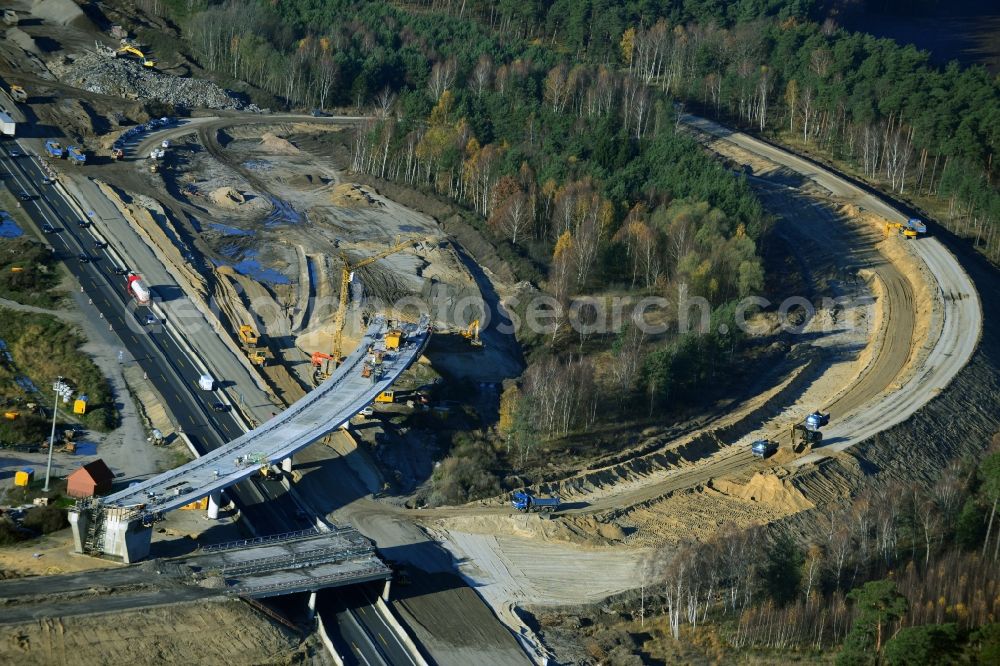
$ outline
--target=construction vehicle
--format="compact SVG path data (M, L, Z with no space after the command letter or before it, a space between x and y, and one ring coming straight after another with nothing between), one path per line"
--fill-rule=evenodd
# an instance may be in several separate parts
M251 325L243 324L238 327L238 335L241 342L244 346L252 347L258 345L259 337Z
M326 366L327 366L323 372L329 373L329 361L335 361L335 359L332 355L321 352L314 352L311 357L311 362L314 368L319 372L319 368L323 367L325 362Z
M473 347L482 347L483 345L479 335L480 333L480 321L477 319L470 323L468 327L460 331L461 336L470 342Z
M394 403L395 399L395 392L392 390L382 391L375 399L374 402L379 403Z
M405 340L404 332L400 329L394 328L386 332L385 337L385 346L387 350L397 350Z
M765 439L754 441L751 446L751 453L754 457L765 458L777 452L778 448L778 443L774 441Z
M805 423L807 427L813 430L818 430L824 426L828 425L830 417L830 413L823 413L818 410L806 417Z
M249 360L254 364L262 367L266 365L267 355L265 350L261 348L247 350Z
M3 9L3 20L6 25L15 26L19 24L19 20L15 11L10 9Z
M791 435L792 449L796 452L801 452L804 447L800 447L800 444L805 445L813 445L822 442L822 433L817 430L813 430L800 423L796 424L792 427Z
M155 67L156 62L146 57L144 53L134 45L123 39L121 47L115 51L115 56L126 54L135 56L141 61L143 66L149 68Z
M60 143L54 140L47 140L45 143L45 148L46 152L50 158L57 159L63 158L65 154L65 149L63 149Z
M334 338L332 348L332 360L337 367L342 361L342 341L349 296L349 286L356 270L408 248L421 239L411 238L392 247L353 264L345 253L341 253L342 265L341 283L338 307L334 321ZM399 347L401 333L396 336L395 347L390 347L387 340L386 349L392 349Z
M24 103L27 102L28 97L27 93L24 88L18 85L12 84L10 87L10 94L12 99L16 102Z
M511 496L511 504L514 509L523 513L527 513L533 511L544 513L550 513L556 511L560 505L560 500L558 496L547 498L536 497L525 491L514 491Z
M16 123L10 115L5 112L0 111L0 133L5 134L3 135L14 137L16 130Z
M896 222L888 222L885 227L886 234L888 235L894 231L896 231L908 239L913 239L917 237L917 231L911 228L907 224Z
M149 167L149 171L151 174L155 174L159 172L160 168L159 165L160 164L155 161L154 161L150 163Z
M120 146L116 145L112 147L111 155L112 159L116 160L120 160L124 158L124 150Z
M135 273L129 273L127 280L126 289L136 300L139 305L148 305L151 294L149 290L143 282L141 276Z
M67 149L67 159L73 164L78 166L86 163L86 155L82 150L75 146L69 146Z

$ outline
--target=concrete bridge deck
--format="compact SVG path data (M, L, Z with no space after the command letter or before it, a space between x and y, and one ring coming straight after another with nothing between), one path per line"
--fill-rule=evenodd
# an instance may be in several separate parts
M327 531L313 530L259 540L238 542L221 547L209 547L183 557L155 560L124 567L0 581L0 625L61 616L83 615L181 603L222 596L258 598L391 579L391 571L376 555L373 543L352 528L340 528Z
M148 555L151 526L159 515L208 496L217 503L220 491L258 472L262 465L281 461L340 427L391 386L422 353L430 337L429 318L425 315L418 323L401 325L404 336L399 348L383 352L380 376L368 378L361 375L370 348L385 349L385 336L389 329L383 317L376 318L368 328L358 346L325 382L281 413L226 445L186 464L106 497L83 501L69 514L79 552L100 552L120 556L128 563Z

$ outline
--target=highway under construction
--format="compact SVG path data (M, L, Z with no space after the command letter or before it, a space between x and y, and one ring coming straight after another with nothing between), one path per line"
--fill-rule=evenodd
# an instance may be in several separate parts
M422 353L429 339L429 320L425 315L417 324L403 323L398 329L390 328L383 317L376 317L362 338L361 343L319 387L284 411L230 443L175 469L106 497L82 502L69 514L78 551L119 556L126 562L133 562L148 556L152 525L163 514L209 496L209 513L217 513L222 490L260 471L261 467L280 462L342 426L391 386ZM373 355L379 359L377 371L369 376L362 376ZM386 346L387 333L393 342Z
M165 552L171 539L193 552L93 576L115 589L109 611L153 606L160 591L130 592L145 571L183 567L163 588L165 603L224 597L261 598L390 579L421 578L400 614L411 613L407 628L440 663L517 663L551 657L522 610L592 604L635 589L652 552L690 538L707 541L725 525L736 529L813 517L878 478L928 477L940 460L892 444L911 423L920 441L959 456L948 426L929 424L927 414L947 413L970 373L982 373L981 348L991 297L957 259L954 240L941 233L884 234L904 227L903 207L825 166L707 120L682 113L677 126L738 167L777 222L773 235L817 295L847 294L872 306L829 307L817 313L834 325L807 330L769 371L689 421L639 428L588 459L553 455L541 473L504 470L478 501L452 506L426 492L449 455L436 433L464 428L463 435L495 427L501 391L524 370L519 342L484 319L430 316L406 322L373 301L440 295L450 304L472 297L494 313L537 286L514 278L487 240L434 200L352 173L333 154L348 152L345 127L369 119L222 110L161 122L159 117L84 135L92 158L67 168L63 148L78 142L70 133L17 138L0 157L9 186L33 195L22 208L71 269L83 310L114 338L120 365L133 364L177 442L189 441L201 456L162 472L120 476L113 494L79 501L70 513L74 551L130 564ZM26 98L4 101L20 127L60 127L58 106L40 99L77 96L112 116L116 99L36 75L12 79ZM831 413L821 441L805 452L784 444L816 409ZM14 611L10 622L31 622L38 599L19 581L0 588ZM123 45L114 66L154 75L162 56ZM354 656L357 663L393 663L372 633ZM507 490L530 491L546 515L514 512ZM97 610L66 595L52 601L51 614L81 616ZM455 347L435 359L428 349L432 330L453 330ZM222 523L256 534L212 550ZM977 407L961 423L986 432L997 417ZM48 581L42 589L86 590L86 575ZM364 325L344 328L348 305L364 314ZM760 440L783 445L757 459L750 446ZM830 255L833 266L817 279L810 272ZM180 512L205 500L207 513ZM417 399L435 391L443 404ZM854 315L865 324L845 332Z

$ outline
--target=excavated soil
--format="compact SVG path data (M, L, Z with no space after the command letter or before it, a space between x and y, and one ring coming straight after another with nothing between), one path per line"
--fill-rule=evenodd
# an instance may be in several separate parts
M156 665L166 663L217 664L234 663L234 659L243 664L269 664L292 663L303 649L300 637L285 628L272 622L240 601L205 602L136 610L120 613L42 619L33 623L0 627L0 663L47 666L69 666L77 664L111 664Z

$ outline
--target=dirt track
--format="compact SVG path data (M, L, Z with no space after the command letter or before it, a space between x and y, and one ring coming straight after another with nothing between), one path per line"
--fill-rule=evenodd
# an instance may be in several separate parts
M807 465L794 472L779 469L777 477L767 474L750 477L753 470L765 470L770 465L753 460L745 446L717 440L718 450L700 461L680 463L647 476L648 467L633 468L631 477L611 474L601 492L576 494L558 522L571 522L582 514L594 514L597 519L656 536L653 540L625 538L629 544L659 543L666 532L687 536L715 529L719 522L772 522L801 509L848 496L865 474L863 462L837 451L863 441L866 457L898 463L900 449L875 451L883 441L870 436L910 417L940 392L969 360L980 338L982 318L977 294L969 278L951 254L932 237L902 246L908 257L900 257L898 247L887 249L894 262L872 249L881 240L878 227L855 223L853 231L839 222L833 207L802 203L802 194L778 188L763 197L783 215L801 224L809 220L845 235L839 247L835 243L826 249L848 253L856 266L873 270L881 283L882 335L875 337L871 358L842 391L829 391L827 406L838 419L829 430L828 447L792 462L799 465L833 455L826 466ZM902 215L848 182L767 145L707 123L707 127L739 142L741 147L775 161L827 189L839 202L852 202L891 220ZM488 540L478 537L470 542L466 532L472 514L510 515L505 506L472 507L422 512L426 517L439 516L435 529L459 558L477 543L491 546L495 560L505 564L511 561L503 538ZM543 571L540 576L523 573L530 581L506 581L512 574L508 565L477 572L471 565L466 573L475 581L498 592L489 599L499 614L519 598L517 591L527 584L542 591L554 583ZM760 488L770 485L771 498L740 499L740 482L711 484L725 477L746 480ZM491 535L516 534L516 528L500 519ZM619 557L641 564L642 550L619 551ZM579 580L588 580L596 571L583 564L574 568ZM933 308L915 302L914 283L925 299L935 302ZM534 538L551 550L560 547L540 533ZM769 513L767 499L790 505ZM928 416L916 430L927 439ZM893 476L907 478L905 463ZM930 459L919 474L937 466ZM564 581L559 589L569 594ZM676 492L697 487L696 492Z

